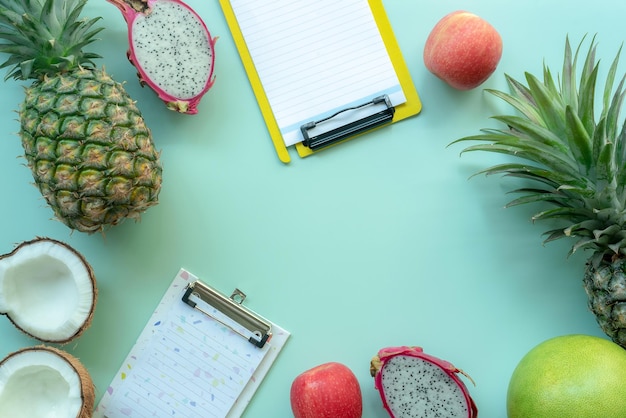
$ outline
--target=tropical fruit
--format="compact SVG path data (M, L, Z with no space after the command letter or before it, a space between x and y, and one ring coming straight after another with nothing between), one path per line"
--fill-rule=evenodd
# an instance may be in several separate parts
M553 338L541 343L529 351L521 360L515 369L510 380L507 395L507 413L509 418L622 418L626 416L626 352L623 348L607 339L584 335L566 335Z
M185 3L179 0L107 0L121 11L128 26L128 34L129 48L127 54L128 59L137 69L140 83L153 89L169 109L188 114L194 114L198 112L197 106L204 95L212 86L214 81L213 73L215 56L214 49L216 38L212 38L205 24L198 14Z
M31 336L45 342L66 343L78 337L90 326L94 314L97 297L96 280L91 266L79 252L67 244L50 238L38 238L21 243L12 252L0 256L0 314L6 315L16 327Z
M19 111L20 123L20 135L26 159L38 188L58 219L72 229L88 233L99 232L128 218L138 219L145 210L157 204L162 181L162 172L159 153L155 150L151 133L134 101L130 98L123 86L92 64L97 55L82 49L96 40L95 36L103 28L93 28L98 19L79 19L87 0L0 0L0 51L10 56L0 67L11 67L7 77L22 80L35 80L25 90L25 99Z
M541 208L531 219L550 221L553 228L547 231L545 242L572 237L576 239L570 251L591 250L582 281L588 297L588 304L602 330L616 342L626 348L626 199L626 131L620 119L620 112L626 92L623 76L614 89L619 58L619 52L608 69L604 86L596 89L599 71L599 62L596 58L596 41L592 40L583 61L580 77L577 77L578 59L584 40L573 55L569 42L566 38L562 75L556 78L545 64L542 80L529 73L525 74L526 84L506 75L510 93L493 90L486 90L504 101L517 111L515 115L497 115L493 117L503 127L486 129L480 134L462 138L456 141L478 141L463 151L485 151L506 154L513 159L480 171L489 175L500 174L521 179L522 186L512 192L521 195L510 202L507 207L528 203L538 204ZM601 109L596 108L596 95L599 91Z
M424 353L422 347L410 347L403 346L383 348L372 359L370 367L371 374L375 379L375 388L379 391L384 407L393 418L433 418L437 417L458 418L477 418L477 408L466 386L459 377L459 373L469 378L465 373L450 363L428 354Z
M91 418L93 413L95 397L95 391L92 379L88 371L77 358L62 350L46 346L36 346L16 351L0 361L0 416L10 418L60 417L75 418Z

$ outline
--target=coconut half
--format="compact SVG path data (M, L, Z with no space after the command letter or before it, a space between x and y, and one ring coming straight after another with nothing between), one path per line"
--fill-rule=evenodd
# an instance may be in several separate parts
M87 370L78 359L66 352L52 347L38 346L24 349L11 354L0 362L0 417L23 418L87 418L92 416L95 398L95 392L93 382Z
M91 267L80 253L65 243L49 238L39 238L19 244L11 253L0 256L0 314L5 314L17 328L31 336L45 342L66 343L79 336L90 324L94 313L97 296L95 277Z

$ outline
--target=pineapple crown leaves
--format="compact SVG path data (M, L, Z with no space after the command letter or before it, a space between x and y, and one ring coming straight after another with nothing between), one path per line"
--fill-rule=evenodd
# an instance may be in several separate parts
M9 54L9 58L1 64L0 68L12 67L4 79L12 78L21 80L40 79L47 75L52 75L80 67L94 67L93 59L101 57L95 53L83 52L83 48L96 40L95 35L103 29L92 27L101 18L79 19L87 0L0 0L0 52Z
M480 134L461 138L451 143L470 141L479 142L466 148L461 152L486 151L505 154L523 161L498 164L475 174L500 174L525 180L534 187L522 187L512 191L520 196L508 203L507 207L529 203L543 203L547 208L535 214L533 220L558 220L566 226L547 231L544 243L566 237L577 237L570 254L580 249L590 249L603 254L626 255L626 125L619 126L619 116L626 92L624 83L626 76L622 77L614 88L621 47L610 66L601 96L602 106L598 115L595 107L599 62L596 58L597 43L593 37L583 62L580 78L576 73L584 37L573 55L567 38L561 77L555 80L548 66L544 63L542 80L529 73L525 73L525 84L505 75L511 93L490 89L486 91L507 103L518 112L514 115L497 115L492 117L507 127L502 129L483 129Z

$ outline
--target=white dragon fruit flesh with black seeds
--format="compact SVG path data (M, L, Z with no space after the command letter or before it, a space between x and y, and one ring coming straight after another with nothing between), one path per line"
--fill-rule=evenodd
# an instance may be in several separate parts
M166 104L168 108L185 114L196 114L201 97L213 86L214 48L216 38L212 38L204 22L194 10L180 0L107 0L121 11L128 26L129 49L127 55L130 62L136 67L140 83L151 87Z
M422 348L401 346L381 349L376 356L372 359L370 371L375 380L375 387L380 393L384 407L389 413L391 417L398 418L473 418L477 417L477 408L464 383L459 379L458 374L462 374L472 380L465 373L448 362L424 353Z

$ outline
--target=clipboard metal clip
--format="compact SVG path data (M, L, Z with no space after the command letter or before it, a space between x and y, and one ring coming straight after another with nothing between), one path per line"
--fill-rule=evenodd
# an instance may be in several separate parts
M246 297L244 293L237 288L230 297L227 297L215 289L197 280L188 285L182 298L182 301L193 308L212 318L229 329L245 338L254 345L261 348L271 339L272 331L271 324L259 316L242 305ZM240 329L215 315L209 312L207 308L200 306L196 300L200 301L204 304L208 305L220 312L242 328Z
M304 139L301 143L314 151L340 141L347 138L369 130L392 121L395 112L395 108L391 104L389 97L385 94L374 98L370 101L359 105L343 109L325 118L303 124L300 129ZM385 109L377 111L377 112L321 133L311 134L311 131L316 128L321 124L330 122L339 115L349 111L357 111L366 107L384 105Z

